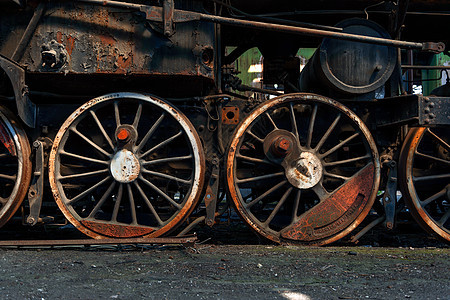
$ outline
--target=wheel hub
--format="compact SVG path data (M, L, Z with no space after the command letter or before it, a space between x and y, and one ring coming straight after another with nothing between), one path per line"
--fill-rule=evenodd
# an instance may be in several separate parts
M121 183L128 183L132 182L139 176L140 172L140 165L139 161L135 155L129 150L123 149L114 155L110 165L110 170L112 175L115 180Z
M307 189L311 188L317 184L322 178L323 168L319 158L311 152L301 152L299 158L291 161L285 168L286 177L291 184L296 187L302 189Z

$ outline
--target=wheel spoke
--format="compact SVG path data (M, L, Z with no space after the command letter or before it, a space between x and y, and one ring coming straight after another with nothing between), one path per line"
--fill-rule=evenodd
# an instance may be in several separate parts
M443 226L448 219L449 219L450 215L450 209L446 210L448 211L436 222L441 226Z
M357 137L361 133L357 132L356 133L349 137L343 141L341 142L337 145L323 154L319 155L323 158L324 157L326 157L334 152L343 146L350 141Z
M102 197L92 210L88 217L86 218L94 219L95 217L95 215L107 199L111 194L113 190L116 185L116 181L113 181Z
M427 132L440 144L448 151L450 151L450 145L443 140L434 133L432 132L430 128L427 128Z
M130 184L127 184L128 195L129 199L131 212L132 220L132 225L136 225L138 224L137 219L135 203L133 193Z
M112 177L108 176L107 177L94 185L90 187L90 188L79 194L73 198L67 201L69 205L73 205L76 202L81 199L85 196L90 193L103 184L109 180Z
M268 225L269 225L272 220L278 212L288 197L292 191L293 188L291 186L283 195L278 203L269 216L263 224Z
M280 172L276 173L273 173L265 175L258 176L256 177L252 177L244 179L236 179L236 181L238 184L252 182L260 180L268 179L271 178L284 175L284 172Z
M117 128L118 127L121 125L120 116L118 105L118 103L116 100L114 103L114 112L116 124Z
M16 176L12 175L0 174L0 179L5 179L10 181L14 181L16 180Z
M7 157L11 157L11 155L9 154L0 154L0 159L6 158Z
M324 143L327 139L336 126L339 121L341 117L341 116L339 113L337 116L326 132L322 137L319 142L314 149L317 153L320 150Z
M183 131L181 129L178 133L171 137L167 139L155 146L150 149L143 154L139 156L141 157L145 157L149 154L153 152L157 149L163 146L168 144L174 140L182 135Z
M181 205L177 203L166 194L153 184L141 176L140 179L147 185L155 191L170 203L178 209L181 209L182 207Z
M367 155L359 157L343 160L339 161L329 162L325 162L324 161L323 166L327 167L339 165L356 162L362 160L371 158L371 156L372 155L368 154Z
M250 129L245 132L261 143L264 143L264 139L262 139L254 134Z
M188 156L172 157L165 158L159 159L157 159L149 161L145 161L140 164L144 166L157 164L164 163L173 162L177 161L181 161L191 159L194 157L191 155L186 155Z
M108 169L103 169L101 170L95 171L83 173L69 175L63 176L59 176L58 180L60 180L60 181L69 179L85 177L92 176L105 173L109 171Z
M107 152L92 141L84 135L77 130L77 129L72 127L70 130L75 133L85 141L99 152L108 157L112 156L111 155L111 154Z
M250 209L253 205L262 200L270 194L280 188L285 184L288 182L285 180L284 180L282 181L271 188L250 202L243 205L248 209Z
M310 121L309 126L307 139L306 148L310 149L311 147L311 143L314 126L317 113L318 106L319 105L315 104L313 110Z
M299 141L299 135L297 125L297 123L293 106L292 101L290 104L290 116L292 125L292 129L298 141Z
M104 128L94 111L91 110L90 112L98 127L101 132L110 146L112 150L114 150L114 146L112 141L106 132Z
M63 150L59 152L59 154L64 155L82 160L91 162L100 164L109 165L109 161L100 160L84 156L75 154L73 153L67 152L64 150Z
M440 197L445 195L447 190L445 187L444 189L438 192L426 199L422 201L421 202L421 206L424 207L432 202L436 200Z
M274 128L274 129L278 129L278 128L272 118L268 112L265 112L266 117L269 119Z
M450 164L450 161L448 160L443 159L432 156L425 154L421 153L416 150L415 153L418 156L432 160L433 160L440 163L445 164Z
M276 164L268 160L255 158L246 156L239 154L237 154L236 157L240 159L252 162L261 164L262 163L271 165L275 166Z
M137 129L140 119L142 111L142 103L140 103L137 110L134 121L133 122L132 126L136 129Z
M137 147L135 151L138 152L142 149L142 147L146 144L148 140L154 132L158 127L164 118L165 117L165 113L162 113L160 117L158 119L149 130L144 137L140 143Z
M164 223L159 216L156 211L154 207L151 203L146 195L139 185L137 181L134 181L135 186L146 203L152 214L153 214L159 225L159 226L163 226L164 224Z
M122 182L119 186L119 187L116 200L114 206L113 212L112 214L111 221L116 222L117 222L117 218L123 195L123 185Z
M301 190L299 189L296 194L293 208L292 215L292 220L291 224L294 223L297 218L299 203L300 205Z
M323 187L322 183L319 183L312 188L312 189L317 196L318 196L320 201L322 201L330 196L330 193Z
M351 178L339 175L333 174L325 171L324 170L323 175L326 176L334 178L343 180L347 180Z
M432 180L436 180L441 179L450 178L450 173L448 174L435 175L421 176L415 176L413 177L413 181L416 182Z
M143 173L153 175L159 177L168 179L173 180L180 183L185 184L191 184L192 182L192 180L187 180L183 179L170 175L153 171L152 171L142 168L141 170Z

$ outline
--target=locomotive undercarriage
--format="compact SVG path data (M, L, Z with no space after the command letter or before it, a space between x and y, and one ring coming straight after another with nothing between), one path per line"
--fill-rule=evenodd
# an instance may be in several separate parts
M131 65L125 64L124 55L113 51L115 41L101 41L109 52L96 57L86 53L87 61L98 60L95 68L87 67L82 56L89 46L69 43L72 36L59 18L58 33L48 31L54 21L43 13L44 28L38 28L30 44L43 46L37 52L33 47L22 50L25 54L15 61L2 55L0 61L11 87L5 90L0 113L0 188L0 226L4 225L22 204L26 212L25 224L34 225L61 220L61 214L47 214L45 204L52 197L65 218L83 233L94 238L158 237L173 232L185 234L200 222L212 227L218 217L231 206L252 229L271 240L280 243L323 245L339 240L356 228L374 207L379 217L372 225L383 222L391 230L395 224L395 214L404 199L412 214L425 229L449 242L449 184L448 97L397 96L394 87L384 99L374 99L366 94L360 97L337 92L334 100L332 88L322 90L328 97L299 91L296 75L283 76L283 68L271 74L285 86L284 92L243 86L227 71L232 59L222 55L223 47L220 32L229 35L240 24L210 26L198 21L185 20L161 25L147 16L147 30L157 31L149 48L167 39L173 43L152 62L139 65L139 50L129 43ZM88 4L76 4L74 11L61 4L46 9L61 18L65 9L70 14L85 5L84 12L101 11L106 19L129 12L123 3L104 8L92 2ZM268 59L291 59L292 43L260 46L261 32L257 31L256 42ZM398 84L397 67L390 66L385 81L392 85ZM184 39L188 32L196 35L194 45ZM423 49L436 51L441 45L423 44ZM162 9L173 9L173 1L164 1ZM181 64L172 66L174 56L178 54ZM249 90L256 93L250 97L237 90ZM133 27L141 29L136 15ZM94 45L82 35L78 40ZM177 49L181 43L190 49ZM281 94L269 100L268 94ZM399 201L397 191L404 195ZM68 42L73 48L67 53Z

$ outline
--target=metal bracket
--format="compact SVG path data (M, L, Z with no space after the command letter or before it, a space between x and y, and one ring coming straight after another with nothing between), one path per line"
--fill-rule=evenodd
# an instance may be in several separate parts
M213 167L212 165L212 170L209 182L206 191L204 198L205 203L206 207L206 217L205 221L206 225L211 227L214 225L216 208L219 189L218 190L219 185L220 171L219 165L220 161L217 157L214 157L212 161Z
M28 88L25 82L25 73L24 69L14 62L10 60L6 57L0 54L0 68L4 70L6 74L9 78L12 84L14 92L18 113L20 117L27 126L34 128L36 120L36 105L29 100L28 93Z
M388 180L387 180L385 192L382 198L383 205L385 210L385 217L384 224L387 229L393 229L394 225L396 210L396 206L397 202L396 198L397 184L397 163L392 160L385 164L388 168Z
M39 220L40 212L42 204L44 184L44 142L36 140L33 144L33 147L35 151L35 169L30 187L28 191L28 198L30 209L30 213L28 216L26 221L28 225L32 226L37 224Z
M172 36L174 33L174 19L173 21L174 14L174 0L164 0L163 5L163 17L164 35L168 37Z

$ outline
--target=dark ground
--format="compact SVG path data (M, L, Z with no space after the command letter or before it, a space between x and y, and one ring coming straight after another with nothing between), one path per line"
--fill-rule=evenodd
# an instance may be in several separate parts
M212 229L201 228L198 233L200 243L193 248L180 246L169 246L75 247L25 249L9 248L0 249L0 299L7 299L320 299L450 299L449 247L426 234L413 224L402 225L395 231L375 230L364 236L356 246L349 246L344 242L331 246L319 247L277 246L259 238L239 222L232 222L231 226L220 225ZM3 239L22 238L74 238L79 237L78 233L69 227L61 229L50 228L23 232L12 231L8 228L3 228L0 235Z

